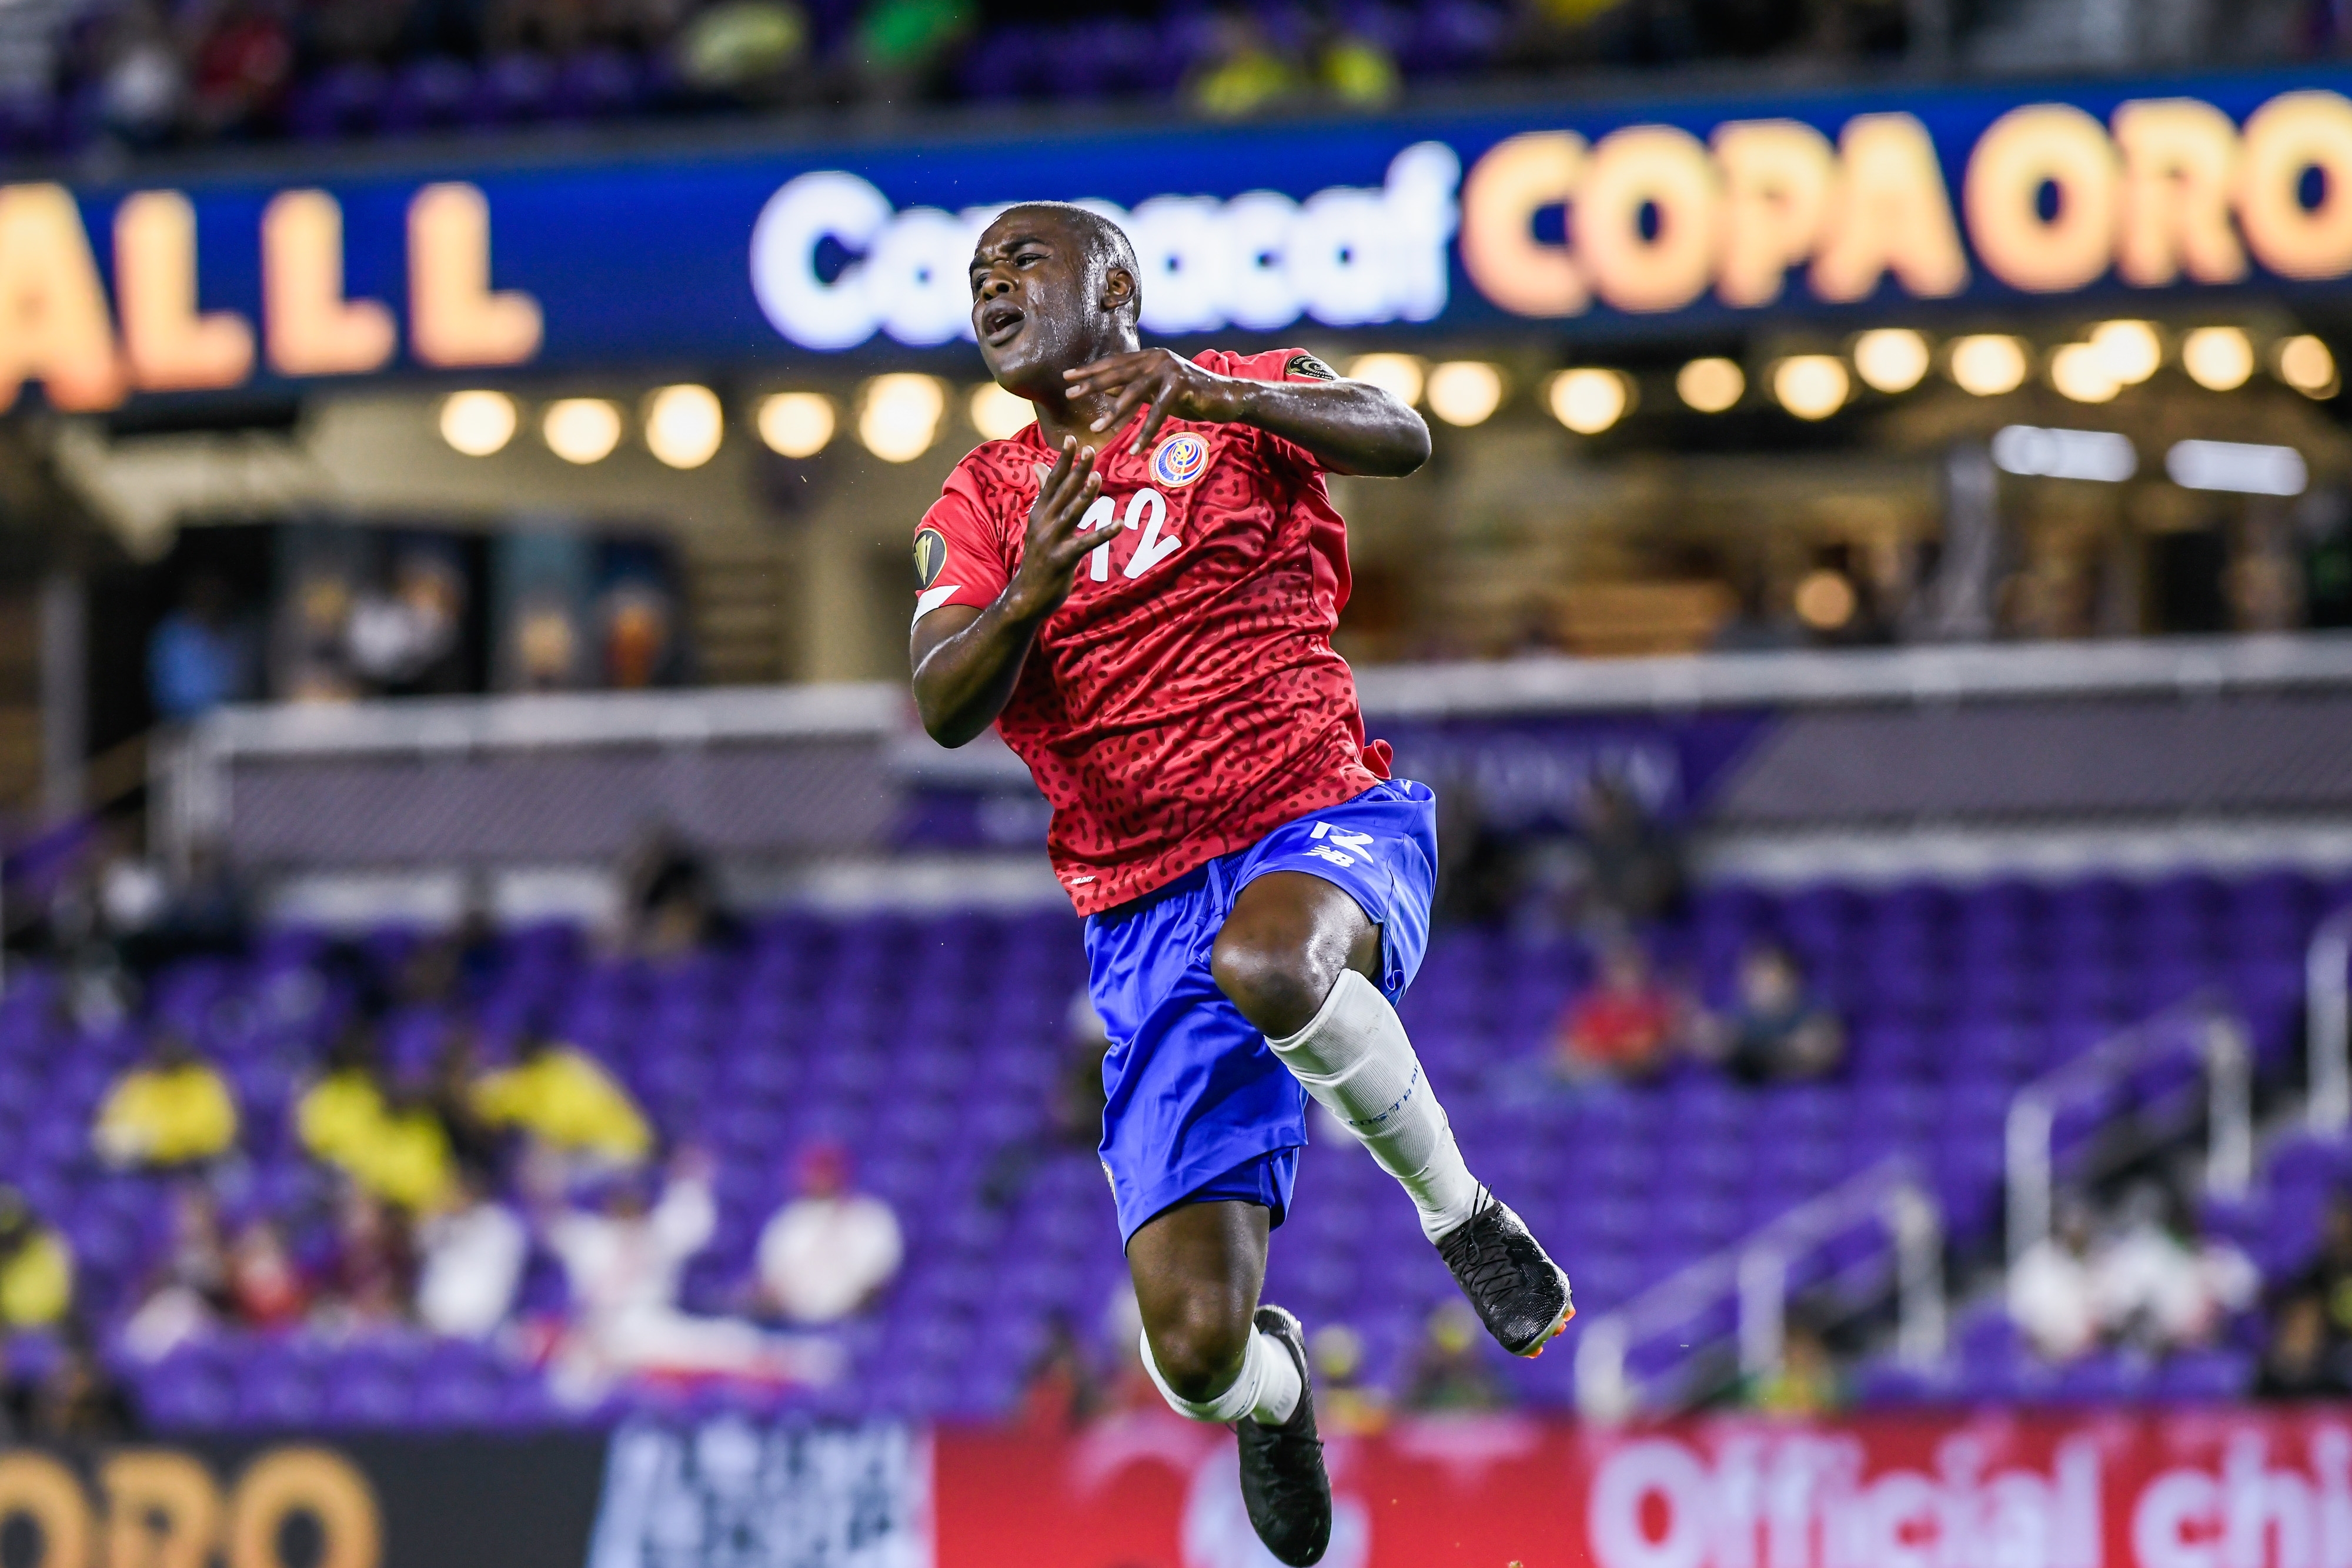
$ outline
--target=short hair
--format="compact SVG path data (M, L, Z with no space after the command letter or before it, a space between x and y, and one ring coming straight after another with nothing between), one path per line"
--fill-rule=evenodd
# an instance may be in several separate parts
M1055 201L1034 201L1013 204L998 214L997 223L1017 213L1037 212L1049 214L1086 241L1091 257L1108 267L1115 266L1126 269L1134 284L1131 308L1139 316L1142 277L1132 242L1119 225L1093 208L1076 204Z

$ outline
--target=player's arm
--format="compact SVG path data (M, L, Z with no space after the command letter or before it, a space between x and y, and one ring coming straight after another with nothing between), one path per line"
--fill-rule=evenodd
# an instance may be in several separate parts
M931 737L946 747L961 747L988 728L1009 699L1038 629L1070 593L1078 563L1092 542L1081 540L1077 525L1101 488L1093 454L1071 438L1045 479L1028 517L1022 559L1006 588L984 609L946 604L918 620L909 637L914 694L920 719Z
M1402 476L1419 468L1431 454L1430 434L1420 414L1388 392L1362 382L1318 379L1270 381L1221 375L1167 350L1156 348L1106 358L1066 373L1072 399L1088 392L1111 392L1118 399L1110 413L1092 426L1097 432L1117 431L1140 409L1148 410L1130 450L1144 451L1168 418L1254 424L1306 449L1327 471L1374 476Z

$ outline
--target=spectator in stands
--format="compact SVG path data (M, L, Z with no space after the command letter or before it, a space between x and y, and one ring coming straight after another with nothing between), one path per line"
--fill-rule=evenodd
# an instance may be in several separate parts
M2093 1268L2093 1224L2089 1207L2071 1194L2060 1200L2051 1234L2035 1242L2011 1269L2006 1290L2011 1318L2028 1342L2045 1361L2069 1362L2089 1353L2097 1345L2101 1325Z
M460 1169L455 1201L445 1210L424 1219L417 1229L423 1260L416 1295L416 1314L426 1328L450 1337L482 1339L504 1324L510 1314L530 1251L529 1232L520 1215L495 1197L484 1171L466 1166Z
M647 1373L723 1375L782 1382L824 1382L838 1374L838 1347L768 1333L741 1320L688 1315L677 1304L684 1267L710 1239L717 1219L708 1157L688 1150L678 1155L658 1202L648 1205L640 1176L616 1177L601 1212L569 1207L545 1221L545 1239L567 1272L575 1317L555 1367L557 1390L566 1397L593 1399L617 1377Z
M448 1199L455 1181L455 1164L447 1131L422 1090L394 1092L375 1064L373 1038L362 1026L346 1032L330 1060L330 1071L305 1091L295 1106L296 1129L301 1144L312 1156L339 1170L364 1190L413 1214L434 1213Z
M803 88L809 62L809 22L803 10L788 0L719 0L690 17L677 39L673 55L680 80L698 94L748 103L774 103L797 95Z
M347 1186L339 1199L333 1249L312 1314L315 1321L340 1332L380 1330L395 1325L408 1318L417 1272L412 1240L401 1216L373 1193L355 1183Z
M257 695L256 655L250 634L236 622L228 584L217 572L197 571L189 577L179 605L157 624L148 642L148 685L151 703L159 720L177 722L194 719L220 705L248 700ZM135 62L148 57L144 44L131 41L127 63L134 75L151 74ZM132 6L125 12L126 19L153 15L145 6Z
M236 1141L239 1115L224 1075L199 1056L190 1042L174 1030L159 1029L142 1061L117 1079L101 1104L93 1131L93 1144L101 1159L115 1166L166 1167L198 1164L225 1155Z
M977 17L972 0L866 0L856 25L856 44L864 87L870 96L889 102L923 96L938 82L955 51L971 33Z
M1784 1082L1819 1078L1832 1072L1843 1059L1844 1031L1840 1019L1809 988L1792 954L1775 942L1752 945L1740 961L1736 1005L1713 1030L1711 1050L1735 1076L1748 1083Z
M1213 39L1203 62L1186 88L1186 96L1194 110L1215 119L1242 119L1282 103L1297 101L1306 96L1307 83L1296 65L1278 50L1255 15L1235 7L1222 11L1215 16Z
M490 891L479 874L467 877L463 908L457 923L425 938L400 966L393 990L402 1005L446 1008L478 996L489 982L498 955L498 936Z
M1838 1365L1822 1336L1811 1324L1792 1318L1787 1324L1780 1368L1750 1382L1747 1391L1749 1406L1770 1415L1807 1417L1833 1414L1847 1402Z
M146 940L146 961L150 968L176 958L201 956L239 956L246 949L250 925L246 890L220 843L201 836L189 843L186 875L173 888Z
M109 1374L89 1343L87 1333L78 1324L70 1324L47 1370L26 1388L19 1420L26 1436L39 1440L77 1446L117 1442L139 1436L140 1423L134 1406L121 1386Z
M1362 1382L1366 1352L1361 1335L1348 1323L1336 1322L1320 1325L1309 1337L1307 1347L1312 1367L1319 1429L1346 1436L1368 1436L1386 1427L1390 1415L1386 1391Z
M763 1312L794 1324L811 1326L835 1322L861 1310L894 1278L903 1259L903 1240L896 1214L882 1198L851 1190L848 1152L840 1144L825 1140L804 1148L795 1164L799 1195L778 1209L761 1230L756 1256L758 1300Z
M2284 1295L2273 1316L2269 1338L2260 1364L2255 1390L2258 1398L2275 1400L2339 1399L2352 1393L2352 1381L2346 1376L2344 1352L2333 1343L2324 1299L2309 1289L2295 1289Z
M2109 1338L2153 1352L2165 1353L2212 1343L2231 1315L2253 1304L2261 1283L2255 1268L2235 1246L2199 1236L2186 1207L2159 1186L2144 1183L2127 1195L2118 1232L2098 1252L2094 1262L2094 1291L2101 1327Z
M573 1161L604 1168L628 1168L643 1165L653 1150L650 1124L625 1091L603 1066L578 1047L552 1040L541 1030L531 1030L520 1041L518 1061L511 1066L488 1072L475 1082L472 1108L488 1128L519 1130L541 1145Z
M2325 1217L2320 1250L2299 1282L2301 1289L2320 1300L2331 1343L2339 1347L2352 1343L2352 1196L2338 1192L2332 1197Z
M187 25L194 34L192 119L201 134L218 136L275 130L295 64L295 43L284 5L272 0L215 0L192 8Z
M1647 810L1633 788L1623 779L1598 769L1589 775L1577 800L1582 913L1586 923L1604 933L1621 932L1674 916L1682 908L1687 878L1680 839Z
M727 925L710 863L675 832L661 830L648 836L633 852L627 875L629 924L624 938L631 952L648 958L667 959L707 945L727 935Z
M1485 1337L1477 1319L1466 1302L1451 1298L1431 1312L1403 1404L1418 1412L1476 1412L1501 1409L1507 1402L1485 1350Z
M186 71L168 18L157 0L133 0L103 20L89 41L89 57L80 64L95 81L99 118L108 134L134 148L150 148L169 139L177 130L186 104ZM157 703L158 716L171 716Z
M1048 1316L1045 1345L1032 1363L1024 1381L1019 1425L1038 1436L1064 1435L1083 1425L1094 1414L1099 1400L1098 1381L1066 1313L1057 1309Z
M345 631L350 665L376 695L446 695L465 691L469 676L462 640L466 586L461 570L448 554L421 542L402 550L393 568L390 584L367 584L354 596Z
M497 1167L500 1152L500 1134L483 1118L476 1103L475 1085L480 1075L478 1037L471 1028L460 1026L447 1032L428 1070L422 1097L440 1123L457 1165L487 1171Z
M21 1192L12 1186L0 1186L0 1338L24 1331L53 1328L64 1321L73 1297L73 1267L71 1252L62 1234L39 1223Z
M189 1180L177 1186L173 1193L171 1241L162 1264L124 1330L125 1345L142 1359L157 1360L185 1341L209 1331L230 1308L230 1261L217 1200L207 1186Z
M1387 106L1399 95L1402 81L1392 53L1374 37L1342 25L1329 29L1319 41L1316 51L1315 76L1324 99L1346 109L1370 110Z
M1645 951L1630 938L1619 938L1603 948L1597 982L1570 1003L1557 1031L1554 1056L1555 1071L1573 1085L1606 1081L1640 1081L1659 1072L1686 1040L1689 1009L1684 999L1654 976Z
M265 1331L289 1329L303 1322L313 1294L276 1221L257 1216L240 1227L230 1255L229 1298L237 1322L248 1328Z

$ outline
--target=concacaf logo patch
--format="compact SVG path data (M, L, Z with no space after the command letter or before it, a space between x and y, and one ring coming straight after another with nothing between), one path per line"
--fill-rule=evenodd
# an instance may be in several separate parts
M1165 437L1154 450L1150 465L1152 476L1162 486L1172 488L1184 486L1198 479L1205 470L1209 455L1209 444L1202 435L1189 432L1180 432Z
M925 527L917 533L914 542L914 562L919 588L927 590L933 586L945 569L948 557L948 544L940 529Z

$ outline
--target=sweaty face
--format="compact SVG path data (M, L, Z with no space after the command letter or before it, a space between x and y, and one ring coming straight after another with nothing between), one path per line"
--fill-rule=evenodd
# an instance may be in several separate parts
M972 322L982 358L994 380L1008 389L1032 395L1058 388L1061 371L1100 358L1102 335L1114 320L1097 298L1100 287L1085 238L1053 213L1014 209L984 231L971 261Z

